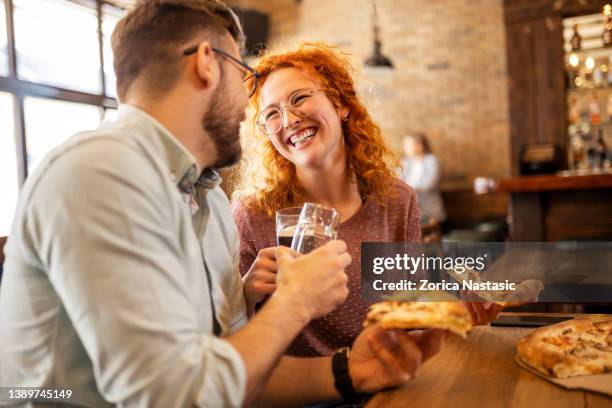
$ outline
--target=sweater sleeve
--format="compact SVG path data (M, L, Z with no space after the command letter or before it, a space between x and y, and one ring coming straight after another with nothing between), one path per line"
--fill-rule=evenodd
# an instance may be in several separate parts
M246 274L256 258L258 253L251 227L250 219L247 207L242 201L237 201L232 204L232 211L235 222L237 226L240 241L239 260L239 270L242 277Z
M421 243L421 230L420 209L415 190L403 181L399 179L395 179L395 188L398 197L395 201L393 206L403 221L402 227L398 232L402 235L395 237L404 242Z
M410 197L408 208L406 232L405 242L421 242L421 234L420 213L420 209L414 191L411 191L412 193Z

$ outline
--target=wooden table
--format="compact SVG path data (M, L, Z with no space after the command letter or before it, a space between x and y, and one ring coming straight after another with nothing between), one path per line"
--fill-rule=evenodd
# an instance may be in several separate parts
M570 391L549 382L516 365L514 358L516 351L516 341L533 329L509 327L476 327L466 340L456 336L449 336L442 351L420 369L415 380L403 388L377 393L366 406L367 408L410 407L458 407L462 408L481 407L527 407L531 408L586 407L612 407L612 399L599 394L577 390Z

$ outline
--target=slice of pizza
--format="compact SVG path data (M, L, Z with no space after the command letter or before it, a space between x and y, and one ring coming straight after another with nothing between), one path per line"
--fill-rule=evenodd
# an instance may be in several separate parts
M517 344L517 350L519 358L530 366L547 375L559 378L564 378L583 375L601 374L612 370L612 319L600 321L594 321L584 318L578 318L553 325L539 328L519 340Z
M459 302L407 302L387 301L376 303L371 306L364 323L364 327L369 325L379 323L384 329L429 329L433 328L446 329L465 338L473 326L471 316L463 304Z
M517 284L515 290L497 290L475 289L470 291L484 300L499 304L504 307L515 307L530 302L534 302L538 300L538 296L544 288L543 284L540 280L530 279ZM475 283L480 287L487 286L481 278L478 272L469 270L461 274L453 270L447 270L448 274L459 283L463 284L464 281L471 281Z

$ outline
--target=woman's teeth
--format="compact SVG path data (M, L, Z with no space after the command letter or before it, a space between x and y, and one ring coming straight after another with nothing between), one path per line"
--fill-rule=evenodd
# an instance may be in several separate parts
M314 129L308 129L290 138L290 142L296 147L297 147L302 144L306 141L310 139L316 132L316 130Z

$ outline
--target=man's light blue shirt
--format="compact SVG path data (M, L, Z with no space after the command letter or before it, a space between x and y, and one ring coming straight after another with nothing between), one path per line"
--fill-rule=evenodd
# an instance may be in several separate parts
M220 179L212 170L200 172L192 155L154 118L133 106L121 105L116 122L104 124L97 130L76 135L49 154L23 187L6 250L6 261L0 292L0 386L19 386L68 388L74 392L70 403L88 406L202 406L211 407L240 406L244 400L246 375L242 358L227 341L212 335L211 299L203 259L210 270L215 310L224 335L235 331L246 322L245 302L238 267L239 241L226 196L218 186Z

